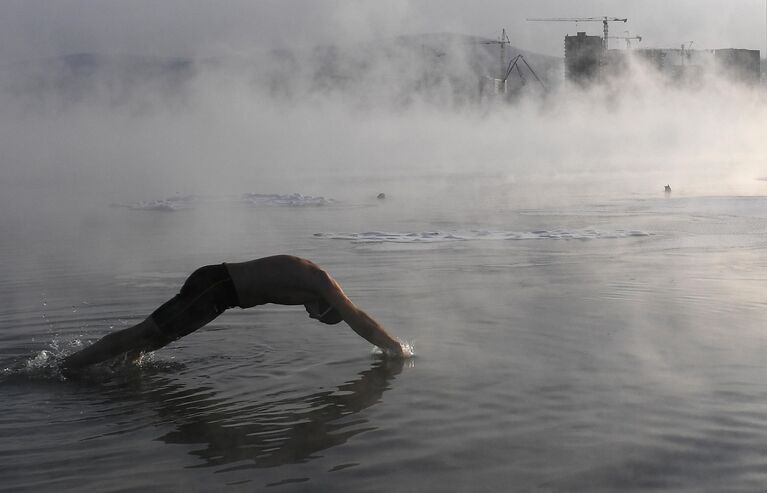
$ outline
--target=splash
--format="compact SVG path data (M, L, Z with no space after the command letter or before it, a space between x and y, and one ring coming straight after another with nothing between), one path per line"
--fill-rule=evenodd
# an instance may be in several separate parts
M50 367L56 363L57 359L50 350L43 350L25 362L25 367L28 372L34 372L42 369L46 369Z
M403 357L407 359L413 358L415 355L415 348L413 344L413 343L406 341L401 341L401 344L403 352Z
M402 349L402 357L409 360L415 357L415 348L413 343L403 340L399 340L400 345ZM389 352L383 349L376 346L372 346L371 350L371 354L378 356L394 356Z
M52 339L47 347L22 360L18 361L0 369L0 379L5 380L20 379L65 381L71 379L61 371L60 364L62 359L85 347L87 343L78 338L68 340ZM153 352L143 352L136 355L130 355L124 354L106 362L89 366L78 373L78 378L82 377L90 380L100 380L121 375L128 375L140 371L148 370L153 371L172 371L178 369L178 364L165 361L157 361Z
M43 349L24 360L13 364L3 369L0 375L5 380L11 380L17 378L40 380L66 380L61 372L59 365L60 358L66 353L61 350L59 341L54 341L50 344L49 348Z

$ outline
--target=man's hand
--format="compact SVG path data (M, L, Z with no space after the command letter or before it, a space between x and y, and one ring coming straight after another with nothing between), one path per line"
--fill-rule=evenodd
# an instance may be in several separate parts
M394 339L392 344L385 348L381 348L383 354L388 357L395 358L409 358L413 356L412 346L406 343L404 343L398 340Z

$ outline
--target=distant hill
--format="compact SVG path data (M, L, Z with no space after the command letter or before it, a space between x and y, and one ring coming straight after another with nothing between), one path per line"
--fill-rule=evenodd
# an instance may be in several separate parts
M134 101L140 95L148 95L165 100L171 100L178 96L178 90L195 77L196 71L195 62L189 59L83 53L48 59L20 62L0 67L0 86L12 96L29 100L54 100L60 103L75 103L87 100L100 100L117 105Z
M500 77L501 70L499 45L490 39L473 36L443 33L408 36L352 45L319 46L304 52L277 50L270 52L266 64L270 68L260 72L261 82L276 96L291 97L302 91L315 92L342 92L364 100L366 94L371 98L377 97L396 103L406 104L414 98L438 101L474 101L478 95L479 79L483 77ZM548 87L554 87L562 81L562 59L506 46L506 61L503 71L511 58L521 55ZM520 68L509 77L510 85L537 84L526 65L520 62Z
M473 100L476 96L480 77L497 77L502 72L498 44L489 39L474 36L442 33L406 36L350 45L330 45L301 50L272 50L251 59L226 57L200 59L149 57L86 53L0 66L0 86L14 97L34 101L55 101L62 105L92 100L113 104L173 102L183 100L189 85L200 72L233 71L264 88L275 97L289 98L309 94L338 93L363 102L370 99L404 105L416 97L437 102ZM506 46L506 61L521 54L547 86L556 86L562 79L562 59ZM523 85L535 80L524 63L509 78L510 85Z

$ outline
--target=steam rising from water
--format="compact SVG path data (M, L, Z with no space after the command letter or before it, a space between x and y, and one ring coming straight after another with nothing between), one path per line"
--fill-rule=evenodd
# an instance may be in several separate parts
M649 71L636 67L625 77L585 91L561 86L546 95L525 94L515 103L476 103L466 81L477 81L465 56L453 55L448 73L461 73L464 79L446 77L424 90L410 87L410 73L418 70L418 59L398 58L396 53L372 62L355 81L315 87L310 74L315 65L303 68L292 77L279 71L274 56L253 64L205 63L170 87L145 84L122 91L128 95L114 100L114 86L97 85L73 101L54 91L22 95L3 93L0 144L4 148L2 194L14 200L52 194L62 207L85 199L129 203L169 196L208 193L299 193L343 199L372 191L372 182L397 181L396 193L439 196L444 183L439 179L410 188L406 183L421 176L482 175L526 188L541 203L574 193L655 193L667 182L680 194L763 194L766 150L761 128L767 113L762 90L710 76L698 87L675 87ZM362 179L362 187L349 188L349 179Z

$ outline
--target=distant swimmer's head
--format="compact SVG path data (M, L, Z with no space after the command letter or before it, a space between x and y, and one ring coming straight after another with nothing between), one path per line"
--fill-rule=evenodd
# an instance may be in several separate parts
M339 323L343 320L339 312L333 307L322 299L312 301L304 305L311 318L316 319L323 323L332 325Z

